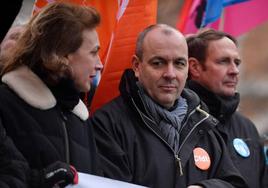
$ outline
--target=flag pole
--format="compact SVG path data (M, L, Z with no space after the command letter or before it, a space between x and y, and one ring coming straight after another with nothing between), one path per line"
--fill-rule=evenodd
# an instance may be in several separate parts
M225 8L223 8L220 19L219 24L218 30L220 31L224 31L225 19Z

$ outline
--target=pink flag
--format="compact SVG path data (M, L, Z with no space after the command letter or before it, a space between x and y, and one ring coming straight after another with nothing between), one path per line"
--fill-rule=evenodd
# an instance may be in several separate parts
M225 7L220 19L212 23L207 25L206 27L213 28L217 30L221 30L233 35L234 36L238 36L243 34L247 32L261 24L268 22L268 0L250 0L245 2L239 3ZM185 25L185 27L182 31L184 34L195 33L198 29L195 23L196 22L197 8L201 4L202 0L196 0L192 5L192 7L189 13L188 19Z
M195 23L196 18L197 14L197 9L199 5L200 7L201 1L202 0L197 0L193 1L193 2L189 12L185 26L185 28L181 28L183 33L185 34L194 33L198 30L198 29Z
M246 32L247 32L261 24L262 24L268 21L268 1L266 0L251 0L243 3L239 3L235 5L229 6L225 8L224 17L225 18L221 18L224 27L221 29L226 32L231 34L235 36L238 36Z

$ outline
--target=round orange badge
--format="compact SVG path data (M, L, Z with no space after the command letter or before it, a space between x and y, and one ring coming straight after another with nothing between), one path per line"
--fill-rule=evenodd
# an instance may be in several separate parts
M209 169L210 165L211 165L211 161L209 156L207 152L203 149L199 147L198 147L193 150L193 151L194 156L195 164L198 168L202 170L206 170Z

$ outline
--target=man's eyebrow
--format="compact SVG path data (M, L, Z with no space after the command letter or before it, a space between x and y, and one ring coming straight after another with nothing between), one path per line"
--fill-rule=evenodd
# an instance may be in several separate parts
M187 61L187 58L183 57L178 57L173 60L180 60Z

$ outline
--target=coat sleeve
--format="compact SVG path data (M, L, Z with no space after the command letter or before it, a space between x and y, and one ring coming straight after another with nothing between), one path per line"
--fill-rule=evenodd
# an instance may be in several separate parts
M195 184L202 186L206 188L215 188L213 187L222 188L247 188L248 186L240 173L233 163L231 159L230 155L224 142L217 130L214 129L209 132L211 137L211 139L215 141L214 143L218 143L220 144L216 145L219 150L214 152L216 153L220 153L221 157L218 157L217 166L213 169L215 169L212 173L213 175L214 173L213 178L201 181ZM221 152L218 151L220 150Z
M122 181L131 182L132 178L131 167L130 169L129 161L127 155L123 149L123 144L120 138L120 134L119 136L116 124L118 123L110 113L103 111L97 111L94 115L90 120L91 126L93 126L94 135L96 142L102 173L103 176L108 178L115 179Z
M245 124L249 130L253 139L256 143L256 147L254 152L259 153L259 167L261 167L257 169L259 169L260 179L260 186L265 188L268 187L268 166L266 163L265 155L267 155L264 152L264 143L262 142L258 132L256 128L256 127L251 120L245 117L243 117ZM239 117L241 117L240 115Z
M262 167L261 169L261 173L260 171L261 175L260 180L262 188L263 187L268 187L268 164L266 164L265 156L267 155L268 156L265 152L264 154L264 148L263 150L264 145L262 144L258 144L260 145L259 149L260 151L258 152L262 154L261 155L260 166Z
M0 119L0 187L3 188L24 188L28 187L27 178L29 171L28 163L26 161L22 155L15 146L13 142L10 137L8 137Z

